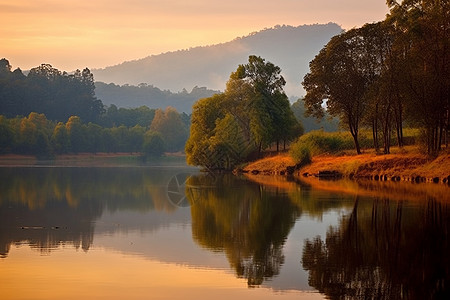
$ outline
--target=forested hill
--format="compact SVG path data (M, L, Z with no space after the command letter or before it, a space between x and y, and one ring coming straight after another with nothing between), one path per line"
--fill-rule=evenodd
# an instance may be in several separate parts
M189 93L186 89L176 93L166 90L162 90L154 86L145 84L133 85L118 85L111 83L107 84L102 82L95 82L95 93L98 98L102 100L103 104L108 105L114 104L118 107L129 108L134 108L144 106L152 108L159 108L164 109L169 106L176 108L178 112L185 112L189 114L191 112L193 103L199 99L209 97L221 91L210 90L204 87L199 87L195 86Z
M285 92L289 95L299 96L305 94L300 84L303 77L309 70L309 63L332 37L342 32L342 28L336 24L330 23L325 25L307 25L295 27L285 25L259 31L223 44L194 48L150 56L139 60L125 62L121 64L100 69L92 70L96 80L107 83L138 85L144 83L155 86L163 90L170 90L174 92L182 91L183 89L190 90L196 86L206 87L215 90L223 90L231 72L235 70L237 65L245 63L250 55L260 56L280 67L283 75L287 82ZM109 103L108 99L101 96L102 101ZM114 103L119 106L123 106L122 103Z

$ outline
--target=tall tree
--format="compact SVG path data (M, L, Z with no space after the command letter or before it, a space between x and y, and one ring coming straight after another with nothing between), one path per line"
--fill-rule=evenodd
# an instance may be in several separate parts
M263 58L257 56L251 55L247 64L239 66L234 74L232 74L231 79L236 78L240 79L249 84L252 88L254 93L247 105L251 112L250 125L250 129L260 151L275 141L277 144L277 150L280 140L291 138L289 134L284 134L293 132L297 122L290 107L288 98L282 89L286 83L281 74L281 69L277 66L270 62L266 62Z
M446 0L405 0L400 2L392 0L388 0L387 3L390 9L390 14L388 18L396 28L399 33L394 46L401 51L401 58L403 69L402 78L408 98L407 107L408 113L416 123L426 131L428 154L434 154L438 153L445 138L448 138L450 95L450 56L449 52L450 42L450 2Z
M304 99L308 114L321 118L325 115L324 104L326 102L327 112L332 116L336 116L347 125L354 141L357 154L361 153L358 137L361 122L367 111L368 102L366 95L368 88L376 79L379 74L372 56L371 46L370 30L358 28L350 30L334 37L330 41L310 63L310 72L306 74L302 83L307 93Z
M275 142L279 147L279 142L291 140L295 134L300 134L298 123L292 111L287 97L283 91L284 81L279 67L256 56L250 56L247 65L239 65L236 71L231 74L224 93L200 100L194 105L191 119L192 123L189 138L186 145L187 162L191 164L204 166L209 169L231 169L240 163L257 154Z

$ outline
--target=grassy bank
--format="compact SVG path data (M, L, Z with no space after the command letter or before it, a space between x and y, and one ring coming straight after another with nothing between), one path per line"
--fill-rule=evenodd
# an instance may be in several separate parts
M299 169L295 169L294 175L316 177L325 172L341 176L345 178L363 178L387 181L426 181L431 182L435 181L448 183L448 179L450 175L450 154L446 153L442 154L435 159L431 159L421 153L418 147L411 146L401 149L393 148L392 154L386 155L378 155L371 151L366 151L366 153L359 155L345 154L337 155L323 154L312 157L311 163ZM296 163L288 154L281 154L276 156L262 159L246 166L243 171L247 173L258 174L285 174L289 173L289 167L295 167Z

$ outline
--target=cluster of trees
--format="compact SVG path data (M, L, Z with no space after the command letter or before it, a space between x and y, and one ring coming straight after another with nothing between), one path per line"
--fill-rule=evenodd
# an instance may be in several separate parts
M118 108L114 104L107 107L95 96L95 88L93 75L87 68L82 71L77 70L72 74L60 71L47 64L31 69L26 77L19 68L13 71L8 59L0 59L0 153L34 154L41 157L48 157L56 154L86 152L142 152L152 156L158 156L167 151L173 152L182 151L187 138L191 117L184 113L180 114L170 106L164 111L160 109L151 109L146 106L135 108Z
M374 147L378 150L382 142L385 153L389 153L391 132L396 132L399 147L403 145L402 125L407 121L424 130L428 152L433 155L438 153L444 143L448 143L449 110L450 102L450 59L449 55L450 37L450 3L445 0L432 1L424 0L405 0L400 3L392 0L386 1L390 9L390 13L384 21L353 29L333 37L330 41L310 63L310 71L304 78L303 85L307 93L304 99L308 114L323 118L324 112L323 104L326 100L327 111L330 115L337 116L346 123L353 137L357 153L361 153L358 136L361 126L367 126L372 128L374 140Z
M88 152L88 153L107 152L128 152L133 153L142 152L148 156L160 156L166 151L174 152L182 150L187 138L188 124L175 109L169 107L164 111L159 109L155 111L152 120L145 126L138 124L131 126L122 125L110 127L103 127L97 124L90 122L86 124L82 122L80 117L71 115L65 123L48 120L45 115L32 112L26 117L7 118L0 114L0 153L8 153L31 154L41 157L50 157L56 154Z
M12 67L7 59L4 58L0 60L0 112L7 117L14 117L18 115L25 116L32 112L37 112L45 114L47 118L57 121L64 121L73 115L77 115L86 122L96 122L100 116L104 111L103 103L95 97L95 88L93 75L87 67L83 71L77 70L71 75L66 72L62 72L48 64L43 64L30 70L26 77L19 68L11 72Z
M303 129L294 116L288 99L283 90L286 81L280 74L280 68L260 57L250 56L247 65L239 65L236 71L231 74L224 93L200 100L194 104L191 119L190 135L185 148L188 164L198 165L214 170L231 169L251 156L259 153L276 142L278 151L281 142L285 143L301 134Z

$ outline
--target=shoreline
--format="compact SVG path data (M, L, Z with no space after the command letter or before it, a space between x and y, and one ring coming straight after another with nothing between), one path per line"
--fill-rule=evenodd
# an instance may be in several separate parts
M450 184L450 154L444 153L433 159L419 153L412 153L402 152L394 154L378 155L372 153L368 153L357 155L321 155L313 157L311 164L299 168L288 154L280 154L253 162L244 167L240 172L255 175L290 175L307 178L322 178L335 179L339 178L350 179L367 179L377 181L386 181L425 182L446 184Z
M0 167L22 167L45 166L72 167L103 167L149 165L149 166L165 164L169 165L180 164L185 165L185 157L178 153L169 153L159 158L149 158L144 161L140 153L80 153L76 154L69 154L55 155L55 157L47 159L39 159L32 155L8 154L0 154Z

